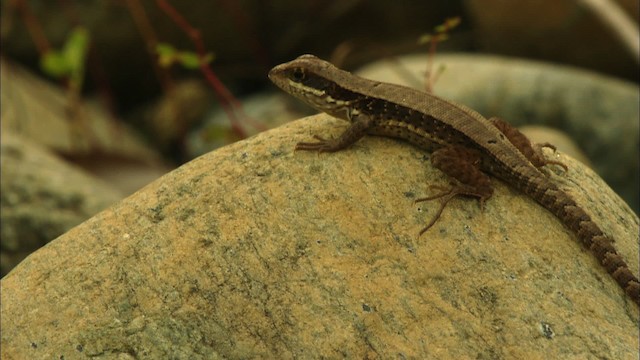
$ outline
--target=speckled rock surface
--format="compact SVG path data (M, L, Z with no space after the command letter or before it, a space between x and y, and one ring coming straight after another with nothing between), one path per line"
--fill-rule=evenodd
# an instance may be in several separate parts
M2 359L41 358L191 358L339 358L504 359L527 358L635 359L638 355L638 310L588 252L583 250L566 228L534 202L495 180L496 191L482 212L474 200L453 200L438 223L419 239L416 235L435 211L436 204L413 205L413 200L428 193L428 184L447 184L447 179L429 165L427 154L406 144L384 138L365 138L348 150L329 155L292 151L296 142L311 139L312 134L337 135L346 124L322 115L296 122L225 147L194 160L77 227L28 257L1 281ZM568 188L606 230L627 259L638 259L638 218L590 170L562 156L571 171L552 177L564 188ZM631 261L632 270L638 272L638 263Z

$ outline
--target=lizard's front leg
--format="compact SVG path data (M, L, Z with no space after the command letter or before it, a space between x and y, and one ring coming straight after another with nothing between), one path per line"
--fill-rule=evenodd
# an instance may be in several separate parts
M351 126L336 138L326 140L319 136L316 135L313 137L320 141L316 142L300 142L296 145L295 150L300 150L324 152L334 152L346 148L360 139L364 136L372 125L371 117L361 114L358 115L350 115L348 116L351 122Z
M414 202L420 202L443 198L440 207L430 222L420 231L419 236L428 230L438 219L447 203L453 198L458 195L471 196L479 199L481 208L486 200L491 197L493 190L488 176L481 171L479 166L481 161L480 155L474 150L459 146L448 146L432 152L431 161L434 166L453 178L457 180L457 184L452 185L450 189L436 195L418 199Z

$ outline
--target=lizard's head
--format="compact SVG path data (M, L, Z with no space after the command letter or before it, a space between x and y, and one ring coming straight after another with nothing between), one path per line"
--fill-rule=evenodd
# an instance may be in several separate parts
M335 77L340 75L343 71L337 68L330 63L320 59L312 55L302 55L294 60L274 67L269 73L269 79L276 85L288 93L296 97L311 106L321 111L340 117L344 118L345 115L344 110L349 104L345 91L339 87Z

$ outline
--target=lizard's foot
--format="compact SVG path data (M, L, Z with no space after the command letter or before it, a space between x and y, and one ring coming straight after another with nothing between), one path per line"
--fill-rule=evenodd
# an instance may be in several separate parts
M546 159L543 154L542 151L543 148L548 148L552 149L554 153L557 151L556 147L549 143L542 143L533 145L533 148L536 154L536 156L539 160L536 162L534 162L534 165L539 168L543 166L550 165L555 165L559 166L563 168L564 172L568 172L568 167L563 163L559 161L551 160Z
M483 209L485 200L491 197L493 190L491 186L489 177L480 170L479 164L481 163L482 157L477 151L455 145L451 145L439 149L433 152L431 156L431 161L434 166L456 180L447 191L443 191L436 195L416 200L418 202L442 198L441 204L435 216L423 230L419 234L419 236L425 232L437 221L446 205L451 199L457 195L462 195L474 197L480 200L480 205Z
M441 191L434 195L422 198L416 199L413 204L420 202L429 201L442 198L440 205L436 213L432 218L428 224L420 231L418 237L419 237L431 228L437 221L440 217L442 213L448 202L456 196L464 193L461 186L451 185L449 188L445 187L436 185L432 185L429 189L436 189Z
M333 140L326 140L318 135L314 135L314 138L319 142L300 142L296 145L295 150L312 151L316 151L320 153L324 152L328 152L335 151L334 149Z
M543 148L549 148L553 150L553 152L556 152L557 150L556 146L553 145L553 144L546 142L545 143L541 143L537 144L538 147Z
M418 237L419 237L427 231L437 222L448 202L455 197L459 195L474 197L478 199L481 210L483 210L485 202L492 194L489 192L478 192L476 188L462 184L452 185L448 188L442 186L434 185L429 188L434 189L439 189L441 192L434 195L417 199L413 203L428 201L442 198L439 208L428 224L420 231Z
M560 162L546 159L543 154L542 148L549 148L556 152L556 147L548 142L537 144L532 144L530 140L516 128L500 118L489 118L490 122L501 132L506 136L509 141L513 145L538 169L546 165L557 165L568 171L567 166Z
M453 193L455 187L452 183L450 187L446 187L438 185L433 185L429 186L429 190L434 189L441 191L441 192L434 195L414 200L414 204L421 202L428 201L440 198L449 195L452 191Z
M568 167L563 163L559 161L549 160L545 160L544 163L544 165L556 165L561 167L562 169L563 167L564 172L566 172L568 171Z
M455 187L452 187L448 190L435 195L418 199L413 202L415 203L433 200L440 198L442 198L440 205L436 213L432 218L428 224L419 232L418 237L419 237L433 226L440 217L447 203L458 194L455 190ZM443 187L433 186L435 188L444 189Z

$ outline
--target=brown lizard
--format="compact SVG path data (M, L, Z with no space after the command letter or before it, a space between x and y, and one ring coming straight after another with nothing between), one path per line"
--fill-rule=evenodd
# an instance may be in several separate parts
M604 234L585 211L566 193L557 187L539 168L548 164L564 165L544 158L541 148L549 145L533 145L523 134L503 120L496 118L486 119L474 110L425 92L402 86L365 79L339 69L331 64L312 55L303 55L294 60L274 67L269 73L269 78L280 88L318 110L352 123L338 138L326 140L316 135L317 142L299 142L294 149L324 152L333 152L346 148L367 134L400 138L432 153L430 158L433 165L458 181L449 190L438 195L416 200L421 201L444 198L436 215L420 234L433 225L447 202L457 194L478 198L481 205L494 193L488 173L528 195L561 220L595 256L606 270L635 302L640 306L640 283L613 245L613 240Z

